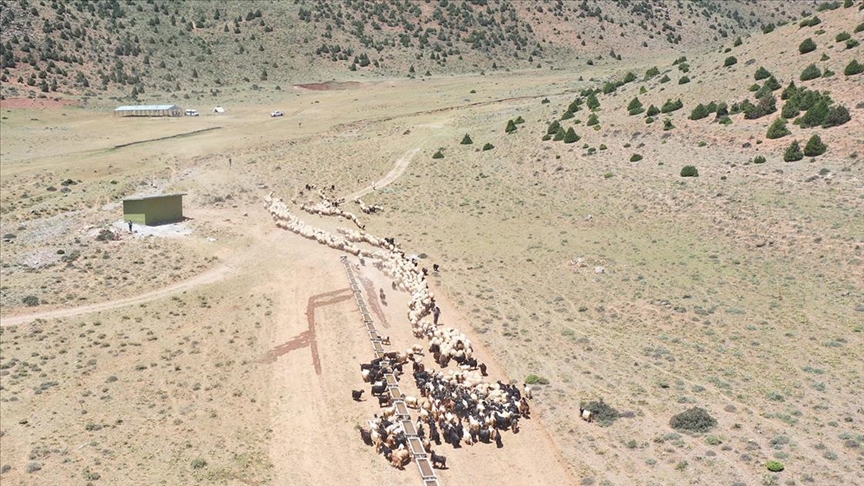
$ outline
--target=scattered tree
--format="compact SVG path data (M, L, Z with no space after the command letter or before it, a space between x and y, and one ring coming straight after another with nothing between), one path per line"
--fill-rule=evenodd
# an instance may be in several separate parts
M797 140L795 140L786 150L782 159L786 162L790 162L799 161L803 159L804 155Z
M443 159L444 157L444 156L440 149L434 153L432 157L434 159Z
M465 134L465 135L460 143L460 144L465 145L473 144L473 142L469 135L467 134Z
M631 161L629 162L637 162L642 160L643 158L644 157L640 154L635 153L633 154L632 154L629 160Z
M512 120L508 120L505 130L506 133L511 133L517 130L517 127L514 121L511 119Z
M724 61L724 67L729 67L734 65L738 62L736 57L734 56L728 56Z
M579 140L580 138L575 132L575 130L571 126L567 131L563 139L564 143L567 144L573 143Z
M847 65L844 69L844 76L850 76L855 75L864 72L864 63L859 63L857 60L853 59Z
M482 148L483 151L486 151L494 149L494 146L490 143L486 142Z
M693 165L689 165L683 167L680 173L680 177L698 177L698 170ZM673 422L673 428L677 428ZM673 421L676 419L673 417Z
M791 134L791 133L787 127L787 120L779 116L770 126L767 131L766 138L771 139L776 139Z
M810 80L815 79L821 76L821 71L815 64L811 64L805 68L802 72L800 76L800 81L806 81Z
M811 38L806 38L799 46L799 53L804 54L814 51L817 47L815 43Z
M670 421L670 425L673 429L689 431L690 432L703 433L708 431L717 425L717 421L704 409L698 407L694 407L686 411L672 417Z
M812 157L818 156L824 154L828 147L821 141L821 139L818 134L813 134L806 144L803 152L805 156Z
M760 80L770 78L771 74L768 70L763 67L760 67L756 72L754 76L755 80L759 81Z
M822 128L828 128L843 125L852 119L848 110L843 105L838 105L830 108L829 113L822 124Z

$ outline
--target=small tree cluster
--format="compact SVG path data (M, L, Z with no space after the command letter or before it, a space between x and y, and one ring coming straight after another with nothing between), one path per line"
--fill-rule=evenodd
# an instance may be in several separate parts
M738 61L736 57L734 56L728 56L724 61L724 67L729 67L735 65Z
M816 50L817 46L811 38L806 38L799 46L799 51L802 55Z
M814 79L819 78L822 74L821 70L814 64L810 64L803 70L800 76L800 81L806 81Z
M517 127L514 121L511 119L512 120L508 120L505 130L506 133L511 133L516 131Z
M814 134L808 141L808 143L806 144L803 152L805 156L812 157L818 156L823 154L827 151L827 147L821 140L818 134Z
M628 104L627 108L628 112L631 116L640 114L644 112L645 110L641 102L638 97L634 97L632 101Z
M644 157L640 154L635 153L633 154L632 154L629 160L631 161L629 162L637 162L642 160L643 158Z
M797 140L794 140L784 153L783 160L786 162L790 162L799 161L803 159L804 155Z
M856 75L864 72L864 63L859 63L857 60L853 59L847 65L844 69L844 75L849 76Z
M593 126L598 124L599 120L596 114L592 113L589 117L587 122L586 123L587 126Z
M771 74L768 70L763 67L761 67L755 72L754 76L755 80L759 81L760 80L770 78Z
M465 134L465 135L460 143L460 144L465 145L473 144L473 140L471 138L468 134Z
M600 105L599 101L593 92L589 95L588 95L585 102L589 109L593 111L599 109Z
M483 151L486 151L494 149L494 146L490 143L486 142L482 148Z
M580 404L580 407L585 410L589 410L600 425L605 427L611 425L621 415L618 411L606 403L602 400L598 401L584 402ZM611 174L606 174L604 178L610 178Z
M443 159L444 157L444 156L440 149L434 153L432 157L434 159Z
M567 144L573 143L579 140L580 138L575 132L575 130L571 126L567 131L563 139L564 143Z

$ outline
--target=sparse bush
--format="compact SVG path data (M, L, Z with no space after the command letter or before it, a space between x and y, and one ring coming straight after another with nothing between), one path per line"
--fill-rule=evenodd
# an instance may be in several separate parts
M207 466L207 464L206 460L200 458L196 458L191 461L191 467L194 469L201 469Z
M835 40L837 42L842 42L847 40L851 38L851 34L848 34L850 33L844 31L836 35Z
M821 71L815 64L811 64L805 68L802 72L800 76L800 81L806 81L810 80L815 79L821 76Z
M36 296L32 295L28 295L22 299L22 303L27 306L30 307L38 306L40 303L40 299Z
M535 374L530 374L525 378L525 383L531 385L537 384L542 385L547 385L550 383L548 379L539 376Z
M494 146L490 143L486 142L482 148L483 151L486 151L494 149Z
M828 147L821 141L821 139L817 134L813 134L805 146L804 151L804 155L809 157L813 157L818 156L824 154Z
M761 156L757 156L753 159L753 163L756 164L763 164L766 162L766 158L765 157L760 155Z
M686 411L672 417L670 421L670 425L673 429L682 430L698 433L704 433L716 426L718 422L705 410L698 407L694 407Z
M775 29L775 25L774 23L770 23L762 27L762 30L763 34L767 34L773 32Z
M631 161L629 162L637 162L642 160L643 158L644 157L640 154L633 153L635 154L632 154L629 160Z
M660 111L657 107L652 104L652 106L651 104L647 110L646 115L646 116L651 117L655 116L660 113Z
M563 140L565 144L568 144L573 143L579 140L580 138L575 132L575 131L572 126L567 131L565 135Z
M515 124L523 124L526 122L520 114L514 121Z
M666 83L670 81L670 79L668 75L664 74L664 76L660 79L660 83Z
M707 107L700 103L694 108L689 117L689 119L693 120L697 120L705 118L710 114Z
M681 85L686 84L690 82L690 79L687 75L683 76L679 79L678 84Z
M636 115L641 113L645 111L641 102L638 97L634 97L628 105L627 108L629 115Z
M442 154L441 150L439 150L435 152L432 157L434 159L443 159L444 157L443 152Z
M830 113L830 109L827 102L824 98L821 99L806 111L800 118L796 119L795 123L803 128L809 128L822 125L827 119Z
M559 141L563 140L566 135L566 131L562 128L564 127L559 127L553 138L553 141Z
M647 70L643 79L644 80L648 80L660 74L660 73L659 69L655 66Z
M664 125L663 129L664 131L668 131L674 129L675 127L672 122L672 120L668 118L664 120Z
M843 125L852 119L847 108L841 105L838 105L830 108L829 113L822 124L822 128L828 128Z
M683 103L680 98L675 101L669 100L665 102L660 111L665 114L668 113L673 112L683 107Z
M517 130L517 126L513 120L508 120L505 130L506 133L511 133Z
M460 143L460 144L464 145L473 144L473 142L469 135L467 134L465 134L465 135Z
M586 126L593 126L598 124L599 120L596 114L592 113L589 117L586 123Z
M772 124L767 131L766 138L771 139L776 139L791 134L791 133L787 127L787 120L779 116Z
M591 94L587 96L586 101L586 106L593 111L594 110L598 109L600 107L600 103L593 92Z
M780 472L784 470L784 465L780 462L775 460L771 460L766 463L766 467L769 471L774 472Z
M858 33L864 31L864 21L856 26L853 32L856 33Z
M864 63L860 63L854 59L849 62L844 69L844 75L849 76L856 75L864 72Z
M760 80L769 78L771 75L769 71L763 67L761 67L755 72L754 76L755 80L759 81Z
M797 140L795 140L786 150L783 158L785 162L790 162L799 161L803 159L804 155Z
M26 472L31 474L38 471L42 469L42 464L37 462L29 462L26 467Z
M682 177L698 177L698 170L694 167L696 166L689 165L687 166L683 167L680 173L681 178Z
M799 53L804 54L814 51L817 47L815 43L811 38L806 38L799 46Z
M579 405L583 409L591 411L594 418L601 426L607 426L612 425L612 423L620 417L620 413L602 400L598 401L583 402ZM605 178L611 177L611 172L609 176Z
M570 119L574 117L574 115L571 111L567 110L569 111L565 111L561 118L562 122L564 120Z
M846 41L845 45L847 50L855 48L859 46L860 42L856 39L850 39Z
M551 123L547 129L547 134L554 135L561 127L560 128L560 123L556 120Z
M108 229L101 229L96 237L96 241L113 241L115 238L115 233Z
M734 56L728 56L724 61L724 67L729 67L734 65L738 62L736 57Z

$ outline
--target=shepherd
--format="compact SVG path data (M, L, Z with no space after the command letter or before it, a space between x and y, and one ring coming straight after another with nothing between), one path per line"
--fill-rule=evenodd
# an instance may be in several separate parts
M440 309L436 304L433 310L433 322L436 327L437 327L440 314Z
M133 232L133 224L131 220L129 222L128 220L128 225L130 233Z

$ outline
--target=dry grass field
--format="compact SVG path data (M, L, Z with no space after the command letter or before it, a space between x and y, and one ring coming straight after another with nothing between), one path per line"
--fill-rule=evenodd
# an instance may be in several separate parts
M263 207L268 192L289 201L310 182L385 208L369 216L347 202L373 235L395 237L407 253L424 253L423 265L441 264L429 277L446 324L468 333L494 379L520 384L532 373L544 378L520 433L504 435L504 446L439 447L451 466L438 474L443 484L705 485L864 484L864 162L864 75L843 76L844 65L862 57L862 48L843 49L833 36L862 22L859 10L825 11L817 28L787 25L768 35L754 34L733 48L686 52L690 82L681 85L677 56L642 57L638 63L407 79L234 93L221 100L228 112L175 119L113 119L110 106L1 101L0 274L0 481L5 484L419 484L416 468L398 471L362 443L355 428L379 411L373 399L353 403L349 391L363 386L358 367L373 357L338 252L277 228ZM851 122L832 128L790 126L791 134L771 141L764 134L778 113L751 120L732 113L730 125L687 118L698 103L742 101L762 65L781 82L829 92L851 115ZM129 233L122 223L122 197L185 192L184 223ZM376 302L375 318L398 350L414 344L406 314L408 295L390 290L389 279L370 266L357 267L370 289L387 288L387 304ZM608 94L598 93L597 128L587 126L590 111L584 105L571 119L560 120L580 91L623 78L629 70L639 78ZM717 421L706 433L690 433L670 427L672 416L699 406ZM794 138L804 145L815 132L829 148L824 155L784 163L783 153ZM681 98L684 107L645 123L645 115L628 116L627 104L636 96L646 107ZM619 412L604 423L578 420L579 403L601 401ZM541 140L553 119L582 137L575 143ZM300 219L330 232L347 223L296 211ZM811 62L837 74L802 83L797 76ZM817 51L800 55L796 47L806 36L817 39ZM687 164L698 168L698 177L679 176ZM508 121L523 118L514 133L504 133ZM643 81L645 71L656 65L661 75ZM768 471L768 461L782 462L783 472Z

